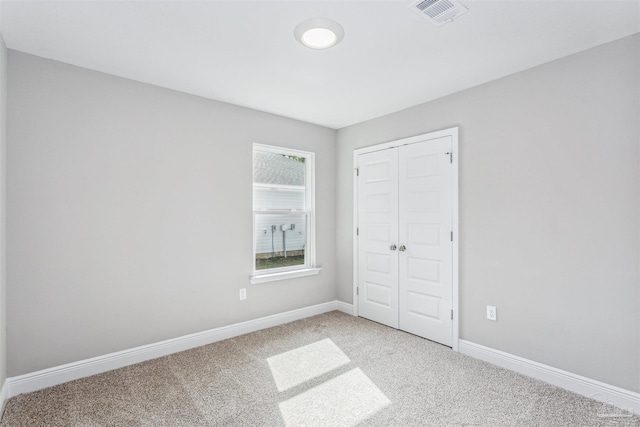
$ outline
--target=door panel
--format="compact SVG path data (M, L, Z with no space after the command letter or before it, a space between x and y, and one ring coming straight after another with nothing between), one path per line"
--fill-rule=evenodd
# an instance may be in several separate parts
M450 238L452 227L452 210L451 191L452 181L450 159L448 154L451 150L451 137L442 138L399 147L399 246L406 245L406 250L399 252L399 329L451 346L452 342L452 321L450 317L452 306L452 244Z
M448 154L451 150L451 136L364 154L358 156L358 225L359 229L358 248L358 303L360 316L448 345L452 345L452 243L450 237L452 226L452 170ZM399 250L390 249L395 244Z
M397 250L390 250L391 245L397 245L398 231L398 150L384 150L359 156L358 197L358 225L359 229L358 260L358 295L359 315L392 327L398 328L398 263Z

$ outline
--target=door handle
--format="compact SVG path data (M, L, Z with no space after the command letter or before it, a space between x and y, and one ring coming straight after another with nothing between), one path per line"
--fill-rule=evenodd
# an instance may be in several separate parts
M393 244L390 246L390 250L395 251L397 248L398 247L394 244Z
M406 247L405 245L401 245L399 248L399 251L406 251Z

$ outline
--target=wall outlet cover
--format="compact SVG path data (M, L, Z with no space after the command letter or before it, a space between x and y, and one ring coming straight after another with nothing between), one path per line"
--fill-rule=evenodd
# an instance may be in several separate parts
M497 321L497 310L495 306L491 306L487 305L486 310L486 315L488 320Z

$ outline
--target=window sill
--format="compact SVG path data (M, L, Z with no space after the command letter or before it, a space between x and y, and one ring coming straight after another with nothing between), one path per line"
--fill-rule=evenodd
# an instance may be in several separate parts
M296 270L276 273L256 275L251 277L250 282L252 284L257 284L300 277L320 274L321 268L306 268L304 269Z

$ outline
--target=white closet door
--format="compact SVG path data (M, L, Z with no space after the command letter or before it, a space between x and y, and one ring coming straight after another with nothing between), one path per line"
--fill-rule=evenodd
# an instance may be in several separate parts
M399 329L451 346L452 342L452 244L450 236L452 228L452 170L449 154L451 150L451 137L444 137L439 139L401 146L399 152Z
M398 235L398 152L395 148L359 155L358 198L358 219L359 233L358 256L358 295L359 315L377 322L396 328L398 327L398 253L397 249Z

